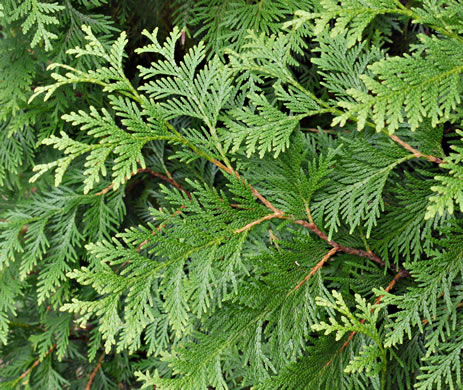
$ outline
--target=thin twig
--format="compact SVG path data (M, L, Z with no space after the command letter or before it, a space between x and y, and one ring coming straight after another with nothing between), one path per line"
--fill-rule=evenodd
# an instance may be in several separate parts
M307 207L309 222L305 220L293 220L291 222L304 226L316 234L322 239L338 251L351 254L370 259L384 268L387 265L381 259L372 252L343 246L343 245L329 239L327 235L319 229L313 221L310 214L310 211ZM260 200L264 205L274 213L272 218L275 218L275 215L279 215L279 218L283 218L286 214L281 210L277 209L273 204L262 195L252 186L244 181L241 177L238 172L215 159L210 159L211 162L224 171L234 176L248 186L254 196ZM392 265L391 269L396 272L400 272L404 275L410 276L409 275L408 271L400 270L394 265ZM263 221L254 221L253 226Z
M388 285L385 289L386 292L390 292L393 289L395 285L400 279L410 276L410 274L406 271L401 270L398 273ZM381 301L384 296L385 295L382 295L378 297L375 302L375 305L378 305Z
M383 260L372 252L348 247L342 245L332 240L330 240L326 234L320 230L314 222L310 214L310 210L307 208L308 217L310 221L302 220L294 220L291 222L304 226L316 234L322 239L338 251L367 258L385 268L386 265ZM275 213L272 215L280 215L280 218L286 214L281 210L277 209L273 204L258 192L254 187L247 183L246 184L250 189L253 195L257 198L269 209ZM227 173L235 176L244 183L246 183L235 170L226 166L218 160L212 159L211 162ZM395 265L391 265L391 269L396 272L401 272L402 277L411 275L407 271L398 269Z
M292 222L303 226L307 228L313 232L322 239L338 251L363 257L371 260L383 267L385 267L385 263L376 255L370 251L366 251L354 248L346 247L332 240L329 240L328 236L317 227L314 223L310 223L304 220L293 220ZM394 264L391 268L395 269Z
M276 214L284 215L284 212L278 209L269 201L265 197L259 193L259 191L252 186L245 182L245 180L241 177L239 173L233 169L226 166L222 163L216 159L212 159L211 162L224 171L234 176L244 184L248 186L254 196L260 200L264 205Z
M279 210L269 201L258 192L254 187L250 186L249 186L253 195L260 200L264 205L275 213L278 214L283 215L284 213L283 211Z
M404 148L412 153L415 157L420 158L424 158L431 162L438 163L436 164L441 164L444 162L443 159L430 155L425 154L414 148L410 145L395 135L389 135L390 138L394 141L399 144Z
M89 377L89 379L85 388L85 390L90 390L94 380L97 373L101 367L105 354L104 350L99 357L98 361L96 366L92 372Z
M126 177L126 181L130 180L131 178L137 174L142 173L148 173L165 181L170 183L171 184L180 191L185 193L189 199L192 199L190 193L186 190L174 179L173 178L157 172L151 169L147 168L140 168L136 171L131 173L130 177ZM96 194L97 195L104 195L111 190L114 186L114 184L112 183L104 189Z
M171 177L171 174L169 177L165 175L161 174L150 169L147 168L140 171L141 172L146 172L152 175L170 183L171 184L180 191L185 193L190 200L192 199L191 194L180 185L176 180Z
M317 263L312 269L310 273L295 287L294 290L295 291L298 289L313 275L321 268L322 268L325 263L338 251L338 248L334 247L322 258L322 260Z
M56 344L54 344L47 352L43 357L42 359L38 358L40 359L35 360L33 364L22 374L15 380L13 386L17 384L22 380L28 376L34 368L38 366L41 362L47 356L56 348Z
M273 219L276 218L285 218L282 213L273 213L275 214L270 214L263 217L250 223L249 223L241 228L234 231L235 234L238 234L247 230L253 227L254 226L259 224L267 220Z

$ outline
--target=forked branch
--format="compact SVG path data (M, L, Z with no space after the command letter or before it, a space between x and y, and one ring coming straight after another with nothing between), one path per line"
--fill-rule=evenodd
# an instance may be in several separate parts
M298 224L305 227L313 232L323 240L333 247L337 249L337 251L351 254L370 259L384 268L386 266L384 262L377 256L373 253L369 251L368 252L363 250L347 247L344 246L332 240L329 240L328 236L323 232L313 223L303 220L294 220L293 223ZM395 270L395 266L392 266L393 268Z
M210 161L222 170L229 174L233 175L240 180L249 188L254 196L258 199L269 209L274 213L254 222L252 222L234 233L246 230L268 219L279 218L291 219L291 217L285 215L285 213L277 208L256 189L248 183L240 176L238 172L215 159L211 159ZM370 251L366 251L354 248L346 247L332 240L330 240L326 234L320 230L312 220L309 222L305 220L292 220L293 223L301 225L309 229L338 251L355 255L369 259L381 266L385 268L386 264L380 258ZM396 266L392 264L391 269L394 271L399 272ZM404 275L409 276L409 272L402 270L399 271ZM311 218L309 212L309 218Z

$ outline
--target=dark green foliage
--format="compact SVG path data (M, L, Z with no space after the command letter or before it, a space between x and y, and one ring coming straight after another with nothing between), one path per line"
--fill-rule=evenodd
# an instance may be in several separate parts
M0 6L0 389L6 389L250 389L375 389L461 389L463 238L463 111L461 107L463 63L463 6L457 1L351 0L347 1L191 0L186 1L4 0Z

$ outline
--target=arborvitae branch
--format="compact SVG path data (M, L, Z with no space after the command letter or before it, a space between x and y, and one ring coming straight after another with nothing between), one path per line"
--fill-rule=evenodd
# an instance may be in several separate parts
M309 223L308 221L300 220L294 220L293 223L301 225L312 231L324 241L326 242L338 251L355 255L367 258L373 261L383 267L387 265L377 256L373 253L362 250L346 247L334 241L329 240L328 236L324 233L313 223Z
M462 2L378 0L277 0L271 1L159 0L148 22L142 1L9 0L0 4L0 362L0 382L6 386L40 389L111 387L187 390L255 388L261 390L389 388L424 390L461 387L460 368L463 346L462 320L463 204L462 136L463 10ZM396 289L399 279L408 277L406 288ZM39 63L49 63L49 73Z
M127 181L131 179L134 176L140 173L148 173L155 177L161 178L163 180L168 182L174 186L174 187L183 192L191 199L191 194L182 187L176 180L169 176L164 175L160 173L156 172L151 169L147 168L139 168L139 169L132 173L131 176L126 178ZM95 194L98 195L104 195L110 191L114 186L114 184L111 184L98 193Z
M97 364L91 373L89 377L89 379L86 385L85 390L91 390L92 385L97 373L98 373L99 369L101 368L102 364L105 354L104 350L100 355L98 360L97 363Z
M439 164L443 163L443 159L430 155L425 154L414 148L410 145L408 144L397 136L395 135L389 135L390 138L395 142L396 142L404 148L412 153L415 157L420 158L424 158L431 162L433 162Z
M13 382L12 387L16 386L18 384L31 373L31 371L41 363L46 356L47 356L55 350L57 346L54 344L53 346L49 348L49 349L42 358L35 360L33 364L23 373Z
M234 231L235 235L243 232L265 221L270 220L276 218L282 218L286 219L288 217L286 217L281 213L273 213L275 214L270 214L261 218L258 220L249 223L241 228Z
M272 203L260 194L258 190L251 186L247 184L254 196L258 199L268 208L276 214L281 215L285 215L282 211L277 209ZM218 167L229 174L234 176L238 179L241 180L246 186L246 182L242 179L240 175L237 171L230 167L225 166L224 164L219 161L215 159L212 159L211 162Z
M400 271L400 272L396 274L396 275L384 290L387 292L390 292L398 281L403 278L409 276L409 274L405 271ZM354 331L349 334L348 338L344 344L342 346L338 352L342 352L349 344L357 332L358 331ZM383 297L384 296L378 296L378 297L375 301L374 305L378 305L381 301ZM363 319L360 322L363 324L367 320Z
M338 251L338 248L334 247L324 256L323 257L321 261L316 264L317 265L313 267L311 271L299 284L295 286L294 290L296 290L300 288L306 281L320 269L321 269L326 262Z
M373 261L383 267L387 266L386 265L383 260L370 251L368 251L346 247L334 241L329 240L328 236L324 233L312 222L312 223L302 220L293 220L291 222L304 226L313 232L323 240L329 244L338 251L358 256L367 258ZM260 200L269 209L275 213L270 215L269 215L240 229L237 232L243 231L266 220L276 218L283 218L288 219L289 217L285 216L284 212L278 209L269 201L258 192L255 188L248 184L247 184L254 196ZM226 172L235 176L239 179L242 180L238 172L230 168L224 166L223 164L216 160L212 160L213 163ZM400 270L399 273L402 277L411 275L406 270ZM397 267L394 265L390 266L393 271L397 271Z

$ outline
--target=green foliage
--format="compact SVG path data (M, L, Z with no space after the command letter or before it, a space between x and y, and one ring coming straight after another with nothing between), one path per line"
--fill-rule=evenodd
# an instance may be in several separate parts
M432 187L432 190L437 194L430 198L431 203L428 207L426 218L430 218L438 214L442 215L446 209L451 214L453 214L454 210L463 211L463 190L461 184L461 180L463 180L463 169L462 165L463 157L463 149L460 143L451 147L455 151L445 158L442 167L449 170L449 174L445 176L439 175L434 178L441 184ZM458 135L463 136L463 131L456 130Z
M25 35L32 29L36 30L30 45L31 49L43 41L46 51L52 50L52 45L51 41L56 39L59 37L47 27L50 25L55 25L59 24L59 21L55 14L63 10L63 6L56 3L51 3L34 0L26 0L17 4L13 4L17 2L12 1L10 7L14 10L9 17L11 21L22 20L22 31Z
M405 119L412 131L417 129L425 117L431 118L433 128L438 123L448 119L451 113L459 105L462 86L460 74L463 69L460 64L462 59L461 52L462 42L450 39L429 38L425 36L420 36L420 44L416 45L412 54L407 56L387 58L370 66L374 78L366 75L360 76L371 94L353 89L347 91L358 103L353 105L349 103L340 104L345 108L362 118L370 114L376 125L377 132L386 127L390 133L395 131ZM362 122L359 122L359 129L362 129Z
M192 14L188 25L199 26L195 32L195 36L200 37L206 42L208 48L214 53L221 55L225 49L242 50L245 46L246 37L249 30L268 35L280 32L284 22L290 18L296 10L312 10L312 2L308 0L297 1L293 0L288 1L276 0L271 1L267 0L256 1L234 0L225 2L218 0L200 0L190 5Z
M394 145L387 145L382 149L373 147L363 140L348 140L343 151L343 163L341 167L335 170L330 184L326 186L326 193L323 198L316 206L320 213L324 214L330 238L342 219L346 220L351 234L360 224L366 228L366 236L369 237L371 231L384 207L382 194L388 178L395 167L411 158L408 154Z
M462 50L463 38L463 7L459 1L418 1L407 4L394 0L337 1L199 0L178 1L34 0L5 0L0 8L0 389L91 389L150 388L175 390L222 389L400 389L456 389L461 387L463 244Z

